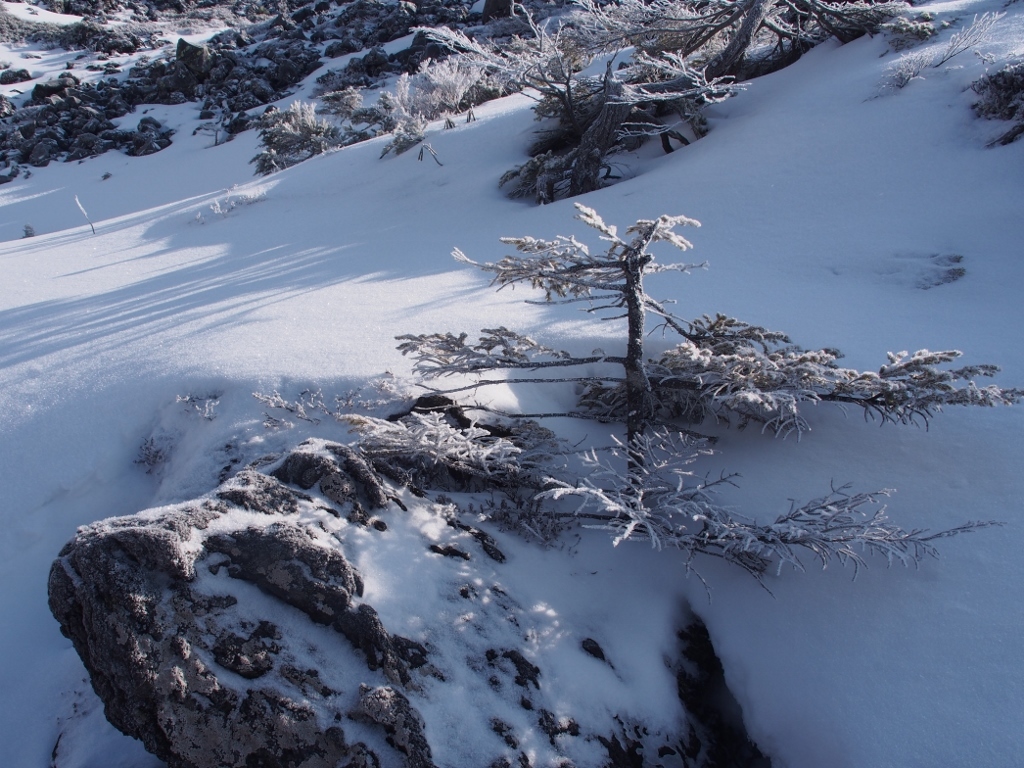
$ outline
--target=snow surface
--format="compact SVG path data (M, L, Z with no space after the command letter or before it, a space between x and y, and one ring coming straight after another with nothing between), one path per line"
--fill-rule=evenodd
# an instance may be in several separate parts
M220 147L191 133L196 105L152 108L150 114L181 129L165 152L132 160L114 152L80 164L52 165L0 188L0 344L0 516L0 765L47 766L61 730L60 766L147 766L160 764L105 723L80 662L45 606L48 565L78 525L209 492L223 466L279 451L311 435L338 438L342 429L329 418L314 426L276 409L292 426L268 431L256 392L296 399L307 389L366 403L410 389L410 364L394 349L397 334L509 325L557 347L615 349L617 329L569 309L524 304L528 291L491 291L485 277L450 260L453 246L480 261L501 257L500 235L588 234L574 221L571 200L540 207L507 200L495 184L502 172L521 161L534 124L526 97L513 97L478 108L476 122L427 137L444 166L408 154L379 160L380 142L353 146L266 178L251 179L252 132ZM740 471L740 486L722 497L738 510L766 520L843 482L862 490L897 487L890 516L903 527L945 528L973 519L1005 521L1006 526L940 542L941 559L903 570L875 560L856 580L840 569L772 575L769 594L743 573L710 560L698 566L708 586L684 577L676 553L626 545L618 550L595 532L562 549L518 548L522 569L506 571L557 625L602 635L612 649L664 647L687 601L706 621L751 734L777 767L1020 766L1024 752L1024 524L1024 410L948 411L924 429L884 427L824 406L808 413L813 430L799 441L725 429L706 471ZM1005 127L972 116L970 82L1024 53L1024 8L1011 4L978 58L969 51L891 94L882 87L895 55L881 37L823 46L711 111L708 137L666 157L652 147L622 158L623 181L583 199L611 223L682 212L704 225L686 233L709 270L651 280L652 295L678 298L682 317L721 312L786 332L801 346L838 346L851 367L878 368L888 350L962 348L967 363L998 362L1003 386L1024 386L1021 286L1024 282L1024 143L985 149ZM567 390L518 387L493 394L503 406L550 410L572 401ZM958 24L1001 5L984 0L924 5L954 25L929 44L939 51ZM392 589L395 622L448 610L439 596L424 594L404 605ZM153 475L135 462L150 437L170 455ZM595 424L549 423L570 439L608 440ZM630 694L657 704L672 697L653 676ZM964 278L934 286L949 255L963 256ZM424 710L430 733L459 728L440 707ZM566 690L590 690L587 674L566 663ZM216 398L211 421L176 397ZM60 52L41 52L33 66L58 68ZM94 237L74 201L76 194L97 227ZM369 584L387 598L387 574ZM575 575L596 570L593 587ZM39 235L18 241L25 223Z

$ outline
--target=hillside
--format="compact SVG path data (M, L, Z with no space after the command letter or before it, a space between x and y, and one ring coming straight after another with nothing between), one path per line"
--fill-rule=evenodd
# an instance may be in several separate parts
M540 294L490 288L486 275L451 260L453 247L477 261L496 261L510 250L498 237L574 235L594 244L593 234L572 218L580 201L623 229L637 219L684 213L702 224L685 232L706 270L655 275L649 293L674 300L683 318L720 312L781 331L806 348L839 347L850 368L877 370L890 351L960 349L965 364L997 363L1002 387L1024 387L1024 349L1019 343L1024 142L986 148L1009 124L976 117L972 82L1024 57L1024 6L975 0L917 5L950 25L913 50L943 50L950 36L984 12L1005 12L986 40L896 89L884 87L899 56L885 34L824 42L784 69L746 82L744 91L706 109L708 135L666 155L656 141L613 156L615 183L583 196L542 205L507 198L497 179L525 160L537 126L528 96L518 93L478 105L475 122L430 123L425 136L441 164L412 152L380 158L387 136L347 146L267 176L254 177L255 130L220 144L198 127L200 103L146 104L116 120L129 131L145 116L174 131L170 147L138 158L118 152L22 170L0 193L0 485L4 490L0 544L0 762L8 766L154 766L162 764L106 722L81 661L47 609L47 576L52 562L80 525L194 499L215 490L224 474L267 455L281 457L308 438L353 442L349 425L328 415L338 409L384 416L423 392L394 339L401 334L507 327L576 353L619 348L624 329L567 306L523 303ZM463 541L437 521L436 500L402 495L411 513L381 512L392 539L356 545L369 599L389 629L431 646L454 687L431 681L415 695L438 766L475 766L501 746L484 716L493 710L521 731L522 751L541 767L569 756L578 767L603 764L597 741L539 734L522 711L457 664L491 646L450 629L463 612L445 592L476 577L518 596L526 656L543 669L544 696L598 734L622 711L656 733L670 733L684 715L665 661L690 610L705 623L750 737L776 768L951 766L1010 768L1024 751L1024 611L1020 610L1024 410L948 408L923 427L883 424L824 403L804 411L811 431L788 437L706 421L699 429L719 439L698 474L740 473L721 503L763 522L846 483L858 492L894 488L887 514L903 528L948 529L972 519L1006 524L937 542L940 556L906 569L872 556L857 576L837 564L768 572L763 585L736 567L699 555L688 578L682 552L630 541L613 548L606 532L571 528L551 547L474 516L507 556L507 563L410 560L414 545ZM480 391L492 407L523 413L564 411L575 404L572 387L513 384ZM557 417L543 424L573 444L607 446L615 427ZM3 59L31 53L39 78L56 75L78 54L12 41ZM582 638L596 638L614 663L613 673L579 651ZM289 85L281 107L313 93L318 70ZM212 24L185 36L197 44L220 30ZM655 352L671 344L657 333L647 342ZM304 401L315 421L301 419L293 404ZM31 7L7 3L8 12L24 16Z

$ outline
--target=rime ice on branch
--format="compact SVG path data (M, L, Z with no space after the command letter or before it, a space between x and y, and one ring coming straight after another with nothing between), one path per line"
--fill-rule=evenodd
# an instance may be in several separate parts
M875 373L842 368L835 349L803 350L782 334L721 315L686 322L645 292L643 276L662 271L691 272L695 264L659 264L648 248L663 242L685 251L693 246L674 229L700 223L680 215L638 221L627 229L625 240L593 210L577 204L578 219L599 233L604 250L596 254L574 237L501 239L519 252L492 263L476 263L456 249L454 258L494 274L493 285L527 284L542 291L548 303L585 302L587 311L626 319L625 354L580 356L549 348L508 328L485 329L474 344L466 334L441 333L399 336L401 352L415 358L414 369L427 379L459 374L477 377L493 371L542 370L606 363L622 366L623 377L587 376L516 379L521 383L575 382L584 386L577 413L559 413L625 423L625 438L611 453L624 467L618 467L590 452L583 458L590 472L574 480L548 478L547 488L533 498L555 500L571 495L582 500L573 515L614 532L616 542L632 538L722 557L758 574L770 563L800 565L793 547L808 549L823 565L833 559L858 566L862 561L857 550L880 553L892 562L912 563L935 553L932 540L990 525L974 521L945 532L905 531L888 522L878 501L889 492L849 493L842 487L765 525L738 517L712 501L715 488L733 479L700 480L684 467L709 450L677 423L736 417L741 428L752 421L777 434L802 433L810 428L800 413L801 404L825 402L860 406L866 414L891 423L925 423L945 405L1009 405L1019 402L1024 392L991 385L980 388L972 379L996 374L998 367L987 365L941 368L961 355L960 351L896 353ZM647 314L683 340L656 360L648 359L644 348ZM506 382L503 378L478 379L472 384L443 391L448 394Z

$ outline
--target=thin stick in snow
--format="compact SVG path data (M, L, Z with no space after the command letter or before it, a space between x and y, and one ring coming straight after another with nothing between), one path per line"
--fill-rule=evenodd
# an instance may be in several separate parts
M96 230L89 217L89 216L81 203L77 195L75 195L74 199L79 209L83 214L89 224L93 235L96 235Z

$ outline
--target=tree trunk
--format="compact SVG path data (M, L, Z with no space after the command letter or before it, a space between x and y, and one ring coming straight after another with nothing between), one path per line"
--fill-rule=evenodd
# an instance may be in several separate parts
M576 151L570 181L569 195L574 196L600 189L600 172L604 158L615 143L620 129L632 110L633 104L616 100L622 95L623 89L622 84L614 80L609 73L605 80L605 98L604 103L594 122L587 128Z
M631 484L637 491L642 481L640 474L644 461L638 442L650 424L653 414L652 390L644 362L645 311L642 279L645 267L653 259L646 251L646 239L641 238L623 256L623 269L625 277L624 297L627 313L628 332L627 349L624 365L627 407L626 425L627 429L628 476ZM639 242L644 244L636 247Z
M720 77L731 73L734 67L746 51L754 35L761 26L773 0L752 0L743 18L741 25L725 48L709 62L705 70L705 77L709 80Z

